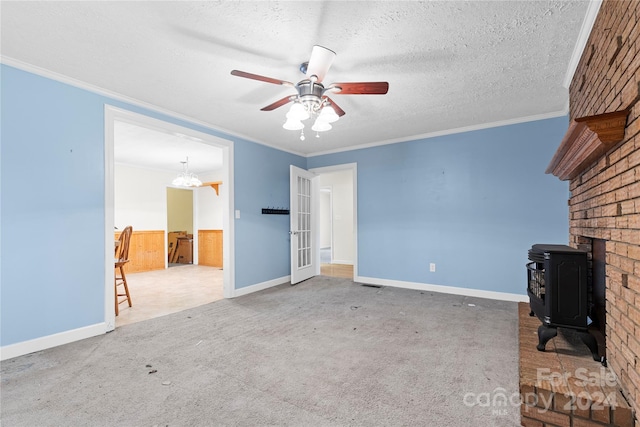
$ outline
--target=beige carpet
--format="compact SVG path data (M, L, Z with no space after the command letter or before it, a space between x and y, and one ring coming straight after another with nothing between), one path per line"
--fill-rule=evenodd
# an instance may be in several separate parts
M517 391L517 305L511 303L401 289L365 287L342 279L317 277L292 287L287 284L231 300L222 300L178 313L117 328L112 333L2 362L1 420L4 426L483 426L514 426L519 424L519 404L491 404L494 397L511 396Z

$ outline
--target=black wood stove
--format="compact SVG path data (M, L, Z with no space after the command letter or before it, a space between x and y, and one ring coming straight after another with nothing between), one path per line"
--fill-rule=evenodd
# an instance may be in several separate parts
M601 361L598 352L598 346L595 337L588 332L589 299L587 277L587 252L564 245L536 244L529 250L528 257L530 261L527 265L528 294L530 300L531 316L537 316L543 323L538 329L539 342L536 348L540 351L544 351L547 342L557 335L557 328L567 328L577 331L581 339L588 347L595 361Z

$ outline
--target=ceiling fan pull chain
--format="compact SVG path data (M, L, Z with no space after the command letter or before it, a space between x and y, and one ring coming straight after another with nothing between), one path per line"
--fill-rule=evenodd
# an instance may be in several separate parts
M301 132L300 140L303 141L305 140L304 129L302 129Z

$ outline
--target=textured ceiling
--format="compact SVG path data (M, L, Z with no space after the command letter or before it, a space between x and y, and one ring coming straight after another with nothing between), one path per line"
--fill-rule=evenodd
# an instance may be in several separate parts
M165 132L120 121L116 121L114 125L114 163L157 170L181 172L183 168L182 162L188 160L188 170L194 174L201 175L214 171L222 167L223 159L222 149L203 143L199 140L188 136L174 133Z
M33 65L202 122L235 135L301 154L319 153L380 142L406 140L413 137L532 116L559 113L567 109L568 91L562 85L588 5L587 1L402 1L339 1L261 2L248 1L80 2L1 2L1 50L4 63ZM229 71L236 69L294 82L304 79L297 67L308 60L313 44L323 45L338 53L324 82L389 81L388 95L331 95L347 114L317 140L309 129L306 141L299 141L299 132L282 129L287 107L264 113L259 109L293 92L292 88L231 76Z

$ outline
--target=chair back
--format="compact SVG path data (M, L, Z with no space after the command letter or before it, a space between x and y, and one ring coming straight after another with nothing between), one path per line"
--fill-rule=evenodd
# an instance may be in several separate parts
M116 262L127 262L128 258L129 248L132 231L132 226L126 226L122 232L119 237L119 241L118 250L116 258Z

